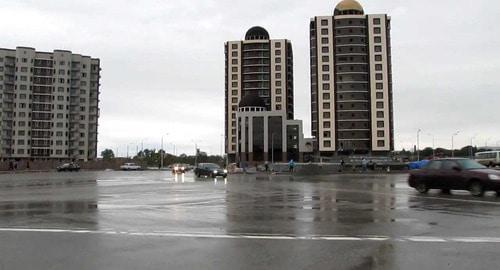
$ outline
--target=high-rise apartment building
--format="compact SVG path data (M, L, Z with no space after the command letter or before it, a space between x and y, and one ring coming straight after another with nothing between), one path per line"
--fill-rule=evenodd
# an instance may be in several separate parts
M246 33L245 40L225 42L225 125L226 151L230 161L235 161L238 150L238 122L237 114L240 101L247 96L258 96L263 102L265 112L283 112L287 121L294 118L293 99L293 56L291 42L285 39L271 39L267 31L261 27L253 27Z
M2 160L13 159L67 159L85 161L97 159L97 137L99 112L100 60L62 50L56 50L52 52L37 52L34 48L18 47L14 49L0 49L0 102L1 108L0 137L0 155Z
M333 16L319 16L311 19L310 24L311 103L312 121L312 134L315 139L315 152L325 156L330 156L341 153L384 154L394 149L393 100L390 35L390 17L384 14L372 14L366 15L361 5L356 0L343 0L336 6Z

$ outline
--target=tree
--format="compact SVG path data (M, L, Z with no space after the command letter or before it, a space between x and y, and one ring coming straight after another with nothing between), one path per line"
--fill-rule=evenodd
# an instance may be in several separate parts
M101 155L104 160L110 160L114 158L115 158L114 152L110 149L105 149L105 150L101 152Z

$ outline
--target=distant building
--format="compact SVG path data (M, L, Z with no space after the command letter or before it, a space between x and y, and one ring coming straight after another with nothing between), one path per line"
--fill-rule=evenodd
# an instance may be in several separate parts
M356 0L343 0L335 7L334 14L329 16L319 16L311 19L310 24L311 101L312 133L315 138L315 152L323 156L331 156L339 154L386 154L394 149L393 96L390 35L391 20L386 14L377 14L365 15L362 7Z
M33 48L19 47L15 49L0 49L0 102L1 108L0 137L0 156L2 160L13 159L68 159L85 161L97 159L97 140L99 109L100 60L62 50L56 50L52 52L38 52Z
M291 159L299 159L301 146L303 142L302 121L294 120L293 93L293 55L291 41L284 39L270 39L268 32L263 27L253 27L246 33L245 40L239 41L230 41L225 43L225 97L225 124L226 152L231 162L248 161L254 162L267 161L285 161Z

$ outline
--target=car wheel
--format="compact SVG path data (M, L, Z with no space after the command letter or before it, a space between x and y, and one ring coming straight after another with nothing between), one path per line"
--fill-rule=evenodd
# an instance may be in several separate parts
M451 190L449 189L442 189L441 192L442 194L451 195Z
M484 194L484 189L482 184L478 181L475 181L471 183L469 187L469 190L473 196L478 197L482 197Z
M428 193L429 189L425 183L421 182L417 184L416 189L419 193L424 194Z

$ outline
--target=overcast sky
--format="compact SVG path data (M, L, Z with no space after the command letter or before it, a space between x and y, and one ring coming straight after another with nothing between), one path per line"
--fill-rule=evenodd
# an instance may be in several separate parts
M241 40L250 26L259 25L265 27L273 38L286 38L292 40L295 65L295 117L304 121L304 134L310 137L309 26L310 17L332 14L337 1L325 0L186 0L182 1L164 0L89 0L81 1L59 0L0 0L0 47L29 46L41 50L65 49L101 59L102 74L100 103L99 152L106 148L119 149L119 155L124 157L128 143L131 155L143 140L145 148L158 148L163 133L168 152L172 152L174 143L178 153L194 153L194 141L206 152L220 154L224 121L224 42L228 40ZM421 146L432 146L432 133L436 139L436 146L451 147L451 133L461 130L455 141L457 146L469 145L472 136L477 135L474 144L500 145L500 2L488 0L359 0L367 13L388 13L392 18L392 41L396 148L409 148L416 143L416 132L421 127Z

